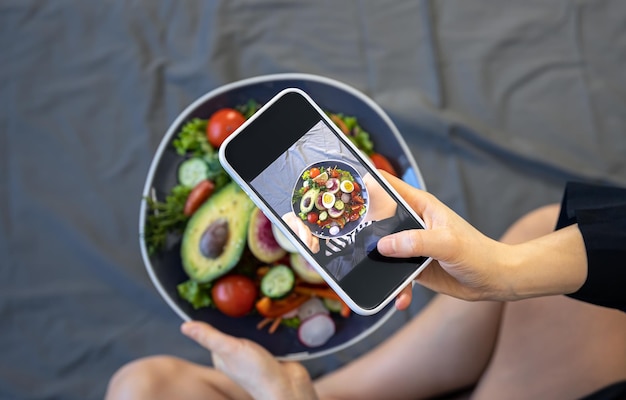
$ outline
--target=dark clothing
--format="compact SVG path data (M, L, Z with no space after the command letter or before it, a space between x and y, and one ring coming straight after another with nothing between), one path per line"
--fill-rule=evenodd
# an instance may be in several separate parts
M582 398L581 400L626 400L626 381L621 381L613 384L597 391Z
M576 223L581 231L585 244L588 263L588 276L583 286L576 292L567 296L594 304L619 309L626 312L626 244L626 189L582 183L567 183L561 207L561 211L557 225L557 229Z

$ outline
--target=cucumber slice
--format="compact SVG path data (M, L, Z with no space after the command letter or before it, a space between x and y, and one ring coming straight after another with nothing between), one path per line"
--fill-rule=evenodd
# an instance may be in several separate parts
M179 183L187 187L194 188L200 181L207 179L208 169L208 165L203 159L199 158L190 158L190 159L183 161L180 165L178 169L178 177Z
M323 211L321 212L320 213L318 219L321 221L323 221L327 219L328 217L328 213L327 211Z
M283 297L290 293L295 284L295 276L292 269L284 265L278 265L271 268L261 280L260 288L263 295L274 299Z
M325 298L322 300L324 305L328 310L332 312L338 313L343 309L342 304L340 301L333 299Z

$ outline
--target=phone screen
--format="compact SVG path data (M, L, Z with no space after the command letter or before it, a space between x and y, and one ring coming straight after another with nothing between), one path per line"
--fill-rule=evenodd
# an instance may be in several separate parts
M260 163L263 167L255 173L250 168L246 181L272 212L298 239L312 257L360 307L367 310L377 306L412 275L427 258L421 257L403 259L384 257L377 251L377 243L380 238L394 232L410 229L424 229L419 221L384 187L377 174L361 161L359 153L338 138L342 134L331 128L328 124L311 105L307 102L297 109L302 119L295 125L287 127L285 123L273 124L267 120L258 123L261 127L266 124L272 125L276 140L281 140L282 144ZM276 132L284 128L289 132ZM272 119L271 115L261 117ZM283 143L281 138L289 138Z

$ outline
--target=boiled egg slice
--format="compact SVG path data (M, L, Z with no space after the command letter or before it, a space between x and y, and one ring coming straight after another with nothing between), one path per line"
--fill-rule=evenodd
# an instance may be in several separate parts
M340 186L340 190L345 193L351 193L354 189L354 185L351 181L347 180L345 180L341 182Z
M335 203L336 199L334 194L329 192L325 192L322 197L322 203L324 207L329 208L333 207Z

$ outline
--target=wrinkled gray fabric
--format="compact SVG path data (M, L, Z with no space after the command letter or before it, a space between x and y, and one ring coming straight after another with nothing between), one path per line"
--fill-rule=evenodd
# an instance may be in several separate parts
M620 0L536 0L503 4L500 0L294 2L241 0L199 1L145 0L141 1L7 0L0 2L0 316L0 399L100 399L111 374L126 362L142 356L165 353L208 364L210 356L178 333L179 319L161 299L148 278L139 253L137 230L140 195L151 158L167 127L188 104L206 92L228 82L257 75L282 72L307 72L341 80L365 92L387 111L412 149L429 190L490 236L497 237L517 218L534 207L559 200L566 179L590 179L626 185L626 3ZM367 340L340 353L307 364L314 376L335 368L388 336L421 307L430 295L420 290L411 313L400 313Z

